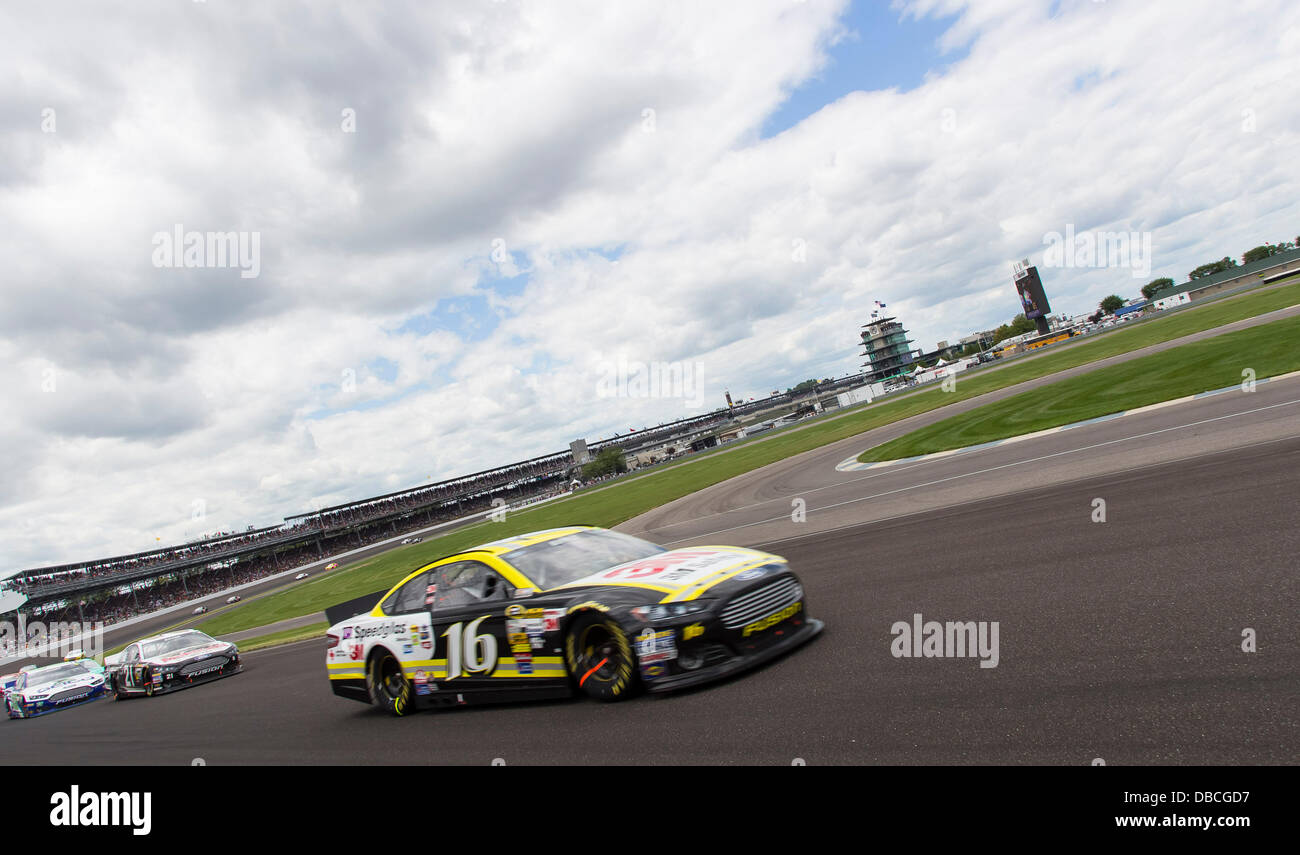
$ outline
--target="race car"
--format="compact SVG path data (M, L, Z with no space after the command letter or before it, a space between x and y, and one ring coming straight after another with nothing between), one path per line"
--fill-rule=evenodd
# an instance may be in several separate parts
M239 602L242 598L238 595L232 595L226 599L226 604L231 604Z
M207 612L207 608L203 606L200 606L195 608L192 612L193 615L198 615L203 614Z
M669 550L641 539L595 527L577 526L547 530L496 541L425 564L392 588L328 609L326 668L333 693L403 715L424 707L584 694L607 702L627 698L639 688L660 692L705 683L757 666L810 640L824 628L822 622L808 616L804 589L784 558L751 549L721 546Z
M339 566L338 562L332 562L324 566L324 570L329 570L337 568Z
M87 667L84 663L91 660L79 660L22 670L13 687L5 691L4 700L7 713L10 719L35 717L97 700L106 695L106 681L103 672Z
M193 629L171 632L134 642L119 653L105 658L110 688L117 700L136 695L153 695L185 688L241 672L242 665L236 644L220 641Z
M299 580L307 578L310 575L306 572L302 572L295 576L295 580ZM328 566L324 569L330 569Z

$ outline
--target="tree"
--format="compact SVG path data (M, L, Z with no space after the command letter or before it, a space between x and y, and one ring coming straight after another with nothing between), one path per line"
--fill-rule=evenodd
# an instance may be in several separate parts
M807 390L815 388L818 384L817 379L810 379L802 382L791 388L787 388L787 393L793 393L797 394Z
M979 342L973 342L965 347L959 355L963 358L973 356L979 353L981 349Z
M1236 261L1229 257L1225 257L1218 261L1205 264L1198 267L1189 273L1189 280L1194 280L1214 275L1237 266Z
M1172 278L1165 277L1153 280L1141 289L1142 296L1146 299L1150 300L1156 293L1166 288L1173 287L1174 283Z
M1125 299L1117 295L1112 294L1105 298L1100 302L1099 307L1105 314L1112 315L1120 308L1124 307Z
M1246 265L1295 248L1300 242L1298 237L1297 243L1283 242L1275 245L1271 244L1266 244L1258 246L1246 251L1242 257L1242 264Z
M627 472L627 466L623 449L615 447L609 447L601 450L593 460L583 466L581 473L584 481L610 474Z
M994 344L1006 339L1029 332L1037 330L1036 323L1026 318L1022 313L1015 316L1009 324L1004 324L998 327L994 334Z

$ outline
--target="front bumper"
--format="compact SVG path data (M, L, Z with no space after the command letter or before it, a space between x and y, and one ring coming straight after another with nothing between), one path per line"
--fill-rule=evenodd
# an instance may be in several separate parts
M758 666L787 653L812 639L824 629L823 621L807 617L799 627L766 644L753 652L733 654L723 661L705 665L695 670L688 671L682 670L653 679L642 679L649 692L657 693L671 691L702 684L725 678Z

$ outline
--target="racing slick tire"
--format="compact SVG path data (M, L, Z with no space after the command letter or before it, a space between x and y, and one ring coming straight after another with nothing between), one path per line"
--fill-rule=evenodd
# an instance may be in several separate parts
M389 651L381 649L371 656L366 672L366 680L372 703L395 716L409 715L415 711L412 686L405 676L400 663Z
M636 659L629 636L620 624L597 611L578 616L570 627L565 639L565 663L580 692L592 698L603 701L617 701L632 695L637 685Z

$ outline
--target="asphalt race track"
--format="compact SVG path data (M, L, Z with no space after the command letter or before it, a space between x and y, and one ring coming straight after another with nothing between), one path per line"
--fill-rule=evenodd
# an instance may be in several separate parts
M250 653L244 674L160 698L102 702L33 720L0 722L0 754L11 764L213 764L570 763L931 763L1284 764L1300 760L1300 665L1297 503L1300 481L1300 380L1287 380L969 454L860 472L836 472L834 464L909 427L897 424L793 458L682 499L620 526L663 542L760 544L790 559L806 584L810 613L826 621L826 632L807 646L754 672L699 690L614 704L577 700L434 712L398 720L328 692L320 640ZM926 620L998 622L998 667L982 669L977 658L894 658L890 626L918 613ZM1242 632L1253 629L1259 650L1242 652ZM806 521L791 520L794 500L803 499ZM1096 498L1105 500L1105 522L1094 522Z

